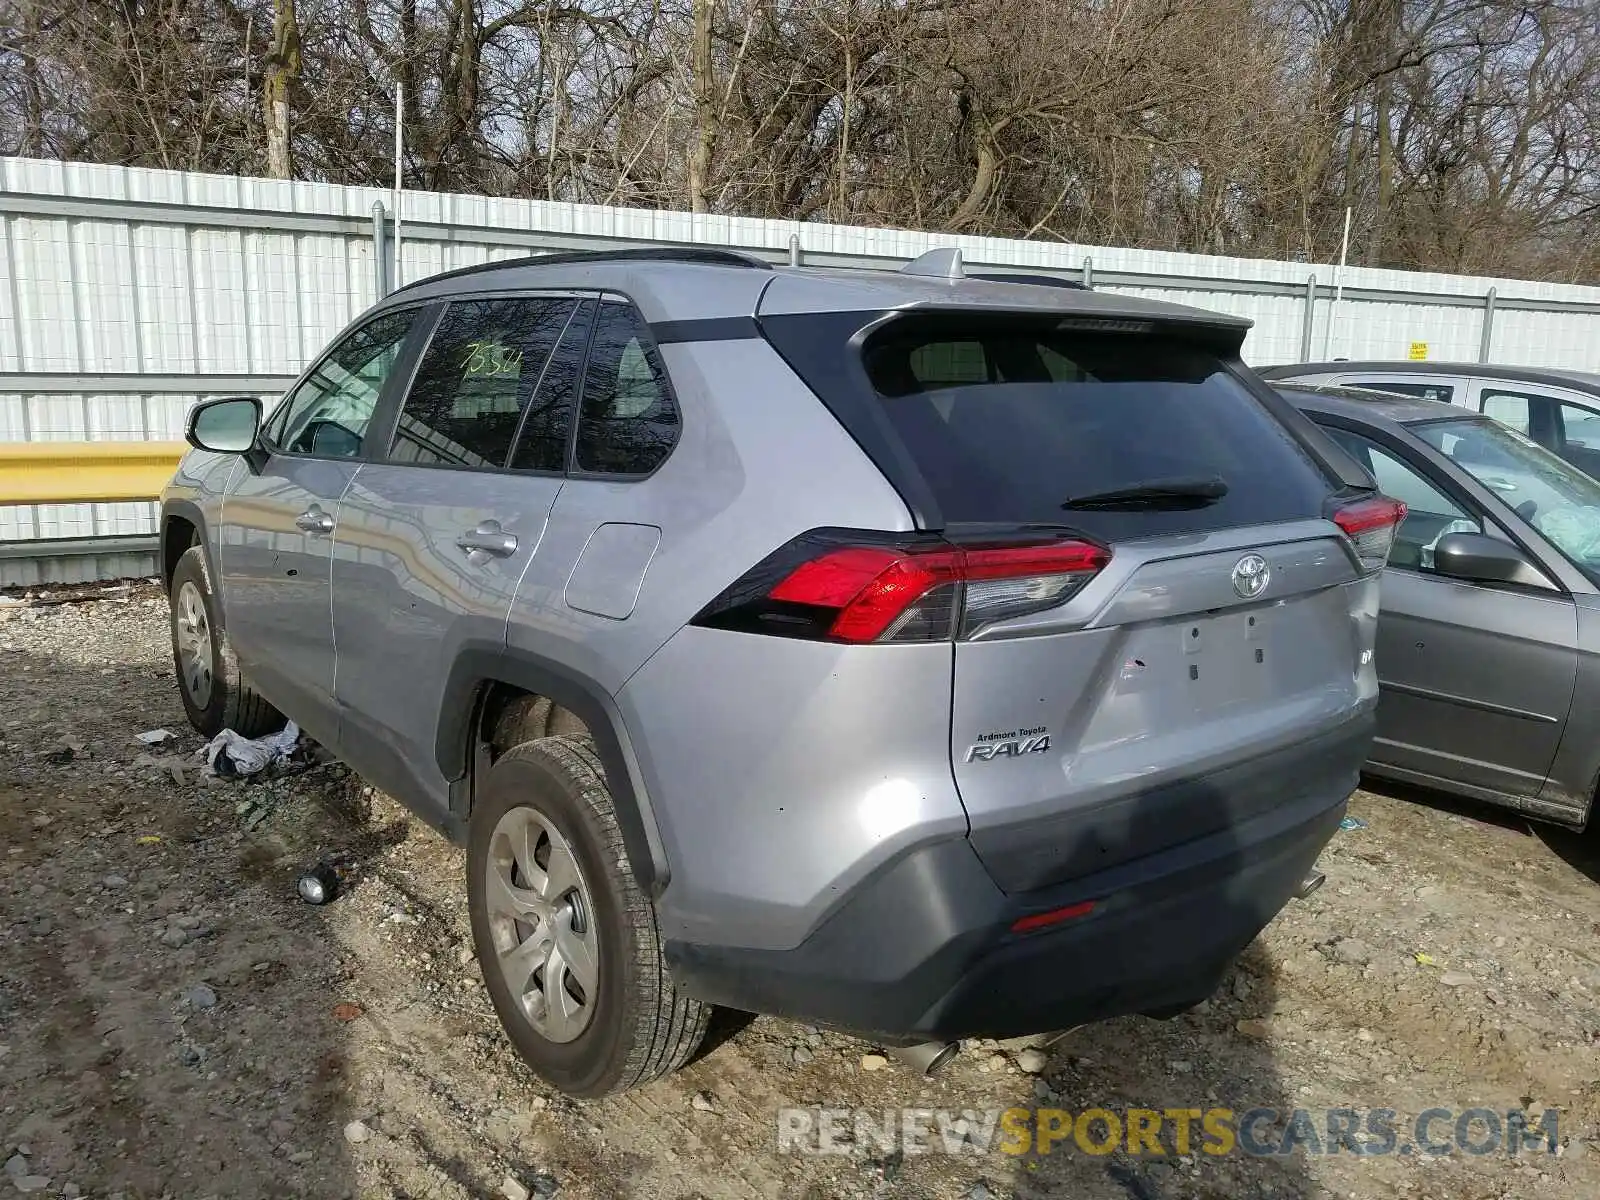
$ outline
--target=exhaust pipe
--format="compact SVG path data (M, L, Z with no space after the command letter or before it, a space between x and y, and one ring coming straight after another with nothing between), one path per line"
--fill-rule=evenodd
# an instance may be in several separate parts
M932 1076L947 1066L961 1051L961 1042L940 1042L934 1041L899 1047L886 1047L886 1052L921 1075Z
M1317 891L1326 881L1326 875L1319 870L1311 870L1302 880L1294 893L1296 898L1304 900Z

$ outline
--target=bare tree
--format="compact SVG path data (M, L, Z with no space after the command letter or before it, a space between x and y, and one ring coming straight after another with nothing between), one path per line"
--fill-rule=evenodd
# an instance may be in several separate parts
M263 107L265 120L267 173L272 178L288 179L293 177L290 107L291 90L298 81L301 69L300 38L294 0L273 0L273 19L272 42L266 57Z
M689 165L688 189L691 211L707 212L706 194L710 169L718 132L718 119L712 61L713 7L712 0L693 0L692 61L695 137Z
M362 183L386 182L395 119L407 124L407 180L444 190L1267 256L1332 257L1349 207L1358 262L1600 282L1600 36L1595 0L304 0L0 0L0 152ZM405 112L392 108L396 83L405 89Z

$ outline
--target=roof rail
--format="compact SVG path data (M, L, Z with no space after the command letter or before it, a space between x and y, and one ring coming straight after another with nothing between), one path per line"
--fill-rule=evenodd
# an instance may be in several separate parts
M1058 276L1040 274L986 272L982 273L969 273L967 278L987 281L1062 288L1076 290L1091 290L1081 282Z
M600 264L610 262L660 262L770 270L773 264L754 254L711 247L673 246L643 246L606 250L564 251L499 260L439 273L411 282L396 290L394 294L439 281L505 269L572 264Z

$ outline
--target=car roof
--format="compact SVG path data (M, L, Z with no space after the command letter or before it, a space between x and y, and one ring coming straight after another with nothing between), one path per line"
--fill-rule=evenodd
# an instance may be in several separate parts
M498 261L432 276L397 290L384 303L395 304L450 298L461 294L534 289L604 289L630 296L650 323L788 314L951 306L1105 319L1170 321L1207 328L1237 345L1252 322L1231 315L1072 286L1044 286L1044 273L1019 274L1020 282L1003 281L992 271L935 274L914 264L899 271L774 265L755 255L709 248L665 247L609 251L564 253Z
M1476 420L1480 421L1489 419L1460 406L1416 397L1388 394L1381 391L1273 380L1272 386L1296 407L1305 412L1344 416L1373 424L1412 425L1447 419Z
M1269 379L1288 379L1302 376L1332 373L1361 373L1447 375L1571 387L1600 394L1600 374L1560 368L1539 368L1478 363L1461 363L1403 360L1337 360L1271 366L1258 369L1258 373Z

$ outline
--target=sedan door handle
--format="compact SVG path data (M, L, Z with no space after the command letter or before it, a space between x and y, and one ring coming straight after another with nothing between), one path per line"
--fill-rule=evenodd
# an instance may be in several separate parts
M295 518L295 524L300 530L314 534L330 534L334 531L335 523L334 518L317 508L313 507Z
M460 549L470 554L481 553L495 557L505 558L515 554L519 544L516 536L503 530L497 521L487 520L458 537L456 543Z

